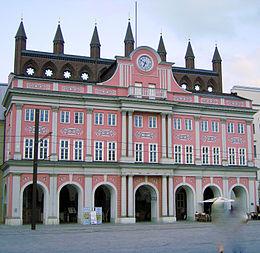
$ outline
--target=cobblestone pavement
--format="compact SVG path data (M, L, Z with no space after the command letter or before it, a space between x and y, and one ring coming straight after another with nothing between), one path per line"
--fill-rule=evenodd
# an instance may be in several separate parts
M31 231L29 226L23 226L15 227L0 225L0 253L52 253L85 253L92 252L99 253L103 252L114 253L135 253L139 252L150 253L165 253L169 252L176 253L209 253L217 252L216 245L221 242L225 242L225 253L232 252L260 253L260 221L253 221L236 229L235 234L230 232L232 230L219 228L210 223L181 222L177 222L173 224L160 224L142 223L130 225L119 225L107 224L91 226L73 225L66 225L50 226L38 225L36 231ZM242 247L244 251L233 251L230 249L235 247Z

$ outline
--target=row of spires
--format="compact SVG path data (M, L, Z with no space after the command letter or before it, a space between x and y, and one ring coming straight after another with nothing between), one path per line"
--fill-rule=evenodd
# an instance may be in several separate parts
M64 54L64 41L61 29L60 23L59 21L53 42L53 54ZM97 29L97 25L95 24L94 30L91 41L90 46L90 57L95 58L100 58L100 48L101 46ZM132 31L131 26L130 20L129 20L125 37L124 41L125 47L125 56L128 57L134 49L134 43L135 43ZM27 39L22 19L15 37L16 42L21 42L20 49L22 50L26 50L26 39ZM194 69L195 67L194 61L195 57L193 51L190 41L189 40L185 56L186 68ZM221 66L221 58L216 44L212 61L213 65L213 70L219 72L219 64ZM161 33L157 51L163 61L166 61L166 57L167 53L165 47L162 35Z

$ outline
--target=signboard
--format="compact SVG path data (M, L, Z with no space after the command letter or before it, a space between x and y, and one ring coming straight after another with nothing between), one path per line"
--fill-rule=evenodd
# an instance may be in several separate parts
M91 224L96 225L97 223L96 211L92 211L91 210L90 215Z
M102 224L102 207L95 207L96 216L97 222L97 224Z
M90 220L90 215L91 209L87 207L88 208L83 208L83 225L89 225L91 221Z

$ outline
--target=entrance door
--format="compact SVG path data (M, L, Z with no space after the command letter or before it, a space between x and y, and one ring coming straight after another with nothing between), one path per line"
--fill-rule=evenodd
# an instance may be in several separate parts
M31 223L32 211L32 184L30 184L24 189L23 196L23 224L27 224ZM38 185L37 184L36 195L36 223L43 223L43 216L44 198L44 194L42 188Z
M213 191L210 187L207 187L205 190L203 195L204 199L204 200L211 199L215 197ZM211 214L211 209L212 203L204 203L204 212L208 214Z
M176 192L176 202L175 200L176 208L176 219L179 220L186 220L187 218L187 198L186 191L183 187L179 187L177 191Z
M102 185L98 187L95 192L95 207L102 207L102 222L111 222L111 196L109 188L104 185Z
M59 215L60 223L77 223L78 219L78 192L76 188L72 185L67 185L63 187L60 192Z

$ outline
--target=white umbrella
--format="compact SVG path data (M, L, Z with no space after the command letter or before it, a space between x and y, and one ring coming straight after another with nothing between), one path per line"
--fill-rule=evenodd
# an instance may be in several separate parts
M198 202L202 204L205 203L221 203L226 202L224 203L234 202L234 200L232 199L230 199L222 197L214 197L216 198L209 199L202 201Z

